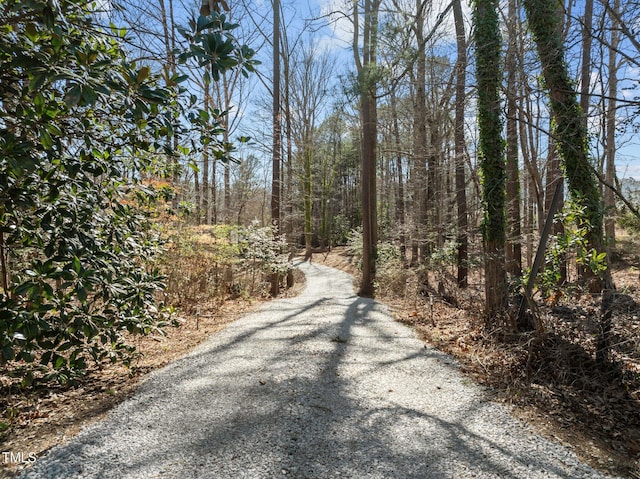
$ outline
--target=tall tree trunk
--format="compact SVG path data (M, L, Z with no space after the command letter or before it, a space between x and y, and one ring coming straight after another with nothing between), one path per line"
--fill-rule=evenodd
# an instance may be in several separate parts
M390 95L390 102L393 126L393 135L396 152L395 157L397 174L396 207L396 221L398 222L400 249L402 263L406 264L406 242L405 219L405 214L404 183L400 132L398 120L397 104L397 100L394 90Z
M375 291L374 284L375 277L377 241L377 204L376 181L376 153L377 131L376 88L375 81L370 73L375 69L376 61L378 18L379 5L381 0L365 0L363 34L362 61L360 57L358 43L359 32L358 23L358 1L354 0L354 53L358 74L360 93L360 110L362 126L362 169L361 173L363 245L363 259L362 282L359 292L361 296L372 297Z
M305 258L310 258L312 253L313 202L312 158L313 158L312 150L313 146L310 142L310 138L307 137L305 143L302 154L303 177L302 180L303 205L304 225L305 249ZM306 126L307 135L311 134Z
M582 25L582 52L580 76L580 104L583 126L586 132L588 128L588 121L590 106L592 53L593 23L593 0L585 0L584 15ZM584 266L578 265L578 275L587 279L592 276ZM563 42L566 37L563 33Z
M520 144L525 167L531 178L532 182L529 194L536 201L534 202L537 222L537 230L541 233L544 227L544 190L542 177L538 160L540 148L540 142L539 138L541 129L539 116L532 113L541 107L539 103L534 105L532 97L533 93L532 89L525 78L523 78L523 88L521 92L521 97L526 99L524 106L520 108L519 115L520 119L519 123L520 127Z
M466 38L463 15L461 5L461 0L454 0L453 5L454 19L456 31L457 58L456 65L456 89L454 131L456 201L457 213L457 241L458 245L457 254L457 283L459 288L466 288L468 284L468 217L466 191L465 156L465 115L467 52Z
M620 42L620 38L618 28L618 23L616 15L611 15L611 30L608 64L609 83L607 112L606 115L606 163L605 176L606 182L610 185L614 185L616 178L615 166L616 146L615 136L616 130L616 112L617 104L616 99L618 87L618 80L617 76L618 68L618 57L617 50ZM610 188L604 188L604 202L606 214L605 229L606 243L609 253L615 249L615 199L613 190ZM620 0L614 0L613 11L618 13L620 9Z
M603 218L597 181L587 154L587 134L576 93L572 86L564 59L564 46L561 39L560 24L561 15L557 12L557 3L553 0L524 0L524 5L542 65L543 74L551 103L551 109L555 124L554 132L556 136L558 151L562 160L570 194L574 200L584 207L584 215L589 227L586 237L589 247L598 252L604 252L603 235ZM589 289L593 292L603 291L602 308L597 341L597 360L604 363L608 358L611 323L611 305L615 288L612 279L606 256L605 269L601 277L591 274L589 278Z
M443 183L442 172L438 160L440 152L440 128L437 124L437 120L434 117L435 113L431 111L427 123L429 133L427 139L426 159L428 172L427 173L427 188L425 200L423 206L426 212L426 226L427 232L425 252L427 256L424 259L427 263L436 245L441 246L441 235L438 194L436 186L442 187ZM440 194L441 198L444 196L441 190Z
M564 180L562 173L562 167L560 158L557 152L556 144L554 139L550 137L549 142L547 165L547 176L545 198L545 216L550 214L551 210L554 193L559 183L562 184ZM567 263L565 258L561 259L559 284L563 284L567 279ZM560 221L556 221L553 225L552 234L557 235L562 235L565 231L564 224ZM562 186L559 193L560 196L557 211L561 211L564 204L564 189Z
M175 24L173 16L173 0L168 0L169 4L169 15L167 15L167 9L165 4L165 0L159 0L161 19L163 30L163 37L168 70L172 76L176 74L176 59L173 52L175 51ZM178 186L180 179L180 166L178 152L178 138L176 134L178 130L177 119L173 126L174 126L171 140L173 149L172 180L175 188L178 188L173 200L173 206L176 211L180 198L179 196L180 190Z
M525 190L524 194L525 206L524 234L526 239L526 263L528 268L531 268L533 263L534 247L534 215L535 195L533 191L535 187L533 178L528 174L525 178Z
M417 106L414 93L413 98L414 103L413 107L414 111L413 119L414 121L412 134L413 148L413 154L409 161L408 167L409 171L409 179L411 190L411 207L410 209L413 226L410 237L411 243L411 254L410 267L415 267L419 265L421 261L421 251L426 232L425 226L426 220L421 214L427 210L422 208L423 203L423 199L426 195L426 163L418 159L419 154L416 150L416 144L418 143L416 139L417 132L416 117L415 111ZM411 82L414 86L417 81L414 71L410 72L411 78Z
M280 187L281 143L282 139L281 130L280 82L280 0L273 0L273 85L272 89L273 97L273 137L272 168L271 220L276 232L280 229Z
M424 35L424 12L425 4L420 0L416 0L416 12L415 21L413 22L417 45L413 120L413 139L414 165L418 187L417 193L416 228L418 234L420 262L425 264L429 255L429 244L428 237L430 232L428 222L430 186L427 176L431 174L431 171L427 172L427 119L426 96L426 57Z
M590 96L591 66L591 56L593 32L592 30L593 20L593 0L584 0L585 9L584 14L582 30L582 50L581 73L581 83L580 106L582 111L584 128L587 128L587 121L589 112Z
M290 242L294 227L293 220L293 142L292 116L290 99L291 83L291 79L290 56L286 53L283 58L283 71L285 79L285 97L284 101L285 109L285 126L286 148L286 180L285 231Z
M280 206L281 194L281 175L280 171L282 146L280 93L280 0L273 0L273 84L272 88L273 100L273 107L272 111L273 115L272 171L271 192L271 222L275 236L280 232L281 222ZM271 276L271 295L275 296L279 294L280 286L280 275L275 271Z
M203 152L202 181L202 205L204 224L211 224L211 215L209 197L210 192L209 175L210 158L208 145L204 145ZM211 104L210 83L205 81L204 88L204 110L208 112L210 111Z
M506 176L504 154L504 145L501 135L502 127L501 108L499 92L501 85L501 41L497 8L498 0L477 0L475 4L474 15L478 93L479 151L483 182L483 200L485 208L483 227L483 234L485 254L485 290L487 327L496 326L491 322L507 305L507 287L504 255L506 226L505 209L506 196L505 191Z
M195 221L197 225L200 225L202 221L202 200L201 195L202 197L202 191L200 185L199 172L195 171L194 174L195 203Z
M217 161L213 160L211 163L211 169L210 192L210 197L211 201L210 206L210 216L211 224L218 224L218 212L217 189Z
M520 193L519 160L516 85L516 73L517 69L516 58L517 40L520 36L517 31L518 22L516 20L517 10L515 0L509 0L508 13L508 28L509 42L505 62L505 68L507 72L506 96L507 102L507 115L506 136L507 144L506 153L507 175L507 184L508 238L506 246L506 256L507 270L515 277L520 277L522 273L521 222L520 205L521 198Z
M231 189L230 182L231 162L227 161L224 164L223 180L224 196L224 216L225 222L231 222ZM222 83L223 89L221 98L223 98L226 112L230 107L230 100L227 77L226 73L222 75ZM229 119L228 115L225 115L222 120L224 128L223 137L223 142L228 145L229 141Z

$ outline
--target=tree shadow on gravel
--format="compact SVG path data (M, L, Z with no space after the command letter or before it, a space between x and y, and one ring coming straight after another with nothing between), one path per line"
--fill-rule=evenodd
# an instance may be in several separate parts
M173 478L274 477L319 478L335 477L376 478L525 477L522 471L547 471L547 477L566 477L566 473L539 456L513 446L510 440L489 439L467 424L480 409L488 407L483 398L470 399L442 397L443 404L409 405L400 392L391 390L388 381L411 385L419 394L422 376L430 374L430 368L447 368L453 373L456 368L444 362L442 353L424 348L407 328L391 330L384 325L393 319L379 319L386 309L374 300L346 296L336 299L326 297L299 304L291 300L273 303L280 316L265 320L257 316L253 322L238 323L226 331L224 337L154 375L132 400L120 406L107 422L101 423L33 468L33 478L45 463L66 467L65 477L152 477ZM449 417L440 416L438 409L453 410ZM379 376L389 369L391 376Z

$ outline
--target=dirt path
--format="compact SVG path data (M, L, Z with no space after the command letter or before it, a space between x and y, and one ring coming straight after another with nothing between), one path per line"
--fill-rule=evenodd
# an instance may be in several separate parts
M27 478L243 478L293 477L298 478L352 477L357 478L529 478L604 477L579 462L571 452L544 439L511 418L505 409L489 401L489 394L463 377L449 357L424 346L409 329L393 321L383 304L355 296L349 274L305 262L299 266L307 276L307 287L299 297L274 301L234 323L190 354L151 376L132 399L119 406L103 421L89 428L63 447L55 448L21 476Z

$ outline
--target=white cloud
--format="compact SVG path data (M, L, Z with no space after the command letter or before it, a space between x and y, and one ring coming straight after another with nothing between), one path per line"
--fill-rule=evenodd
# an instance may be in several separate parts
M320 42L328 49L339 48L344 48L351 45L353 37L353 23L351 19L352 11L352 3L346 0L319 0L319 9L320 15L326 19L331 34L323 36Z
M640 160L637 162L620 165L617 165L616 170L617 168L617 176L620 178L632 178L640 180Z
M620 93L623 99L628 100L634 100L638 95L638 91L630 88L625 88L621 89L619 93Z
M320 41L329 48L350 48L353 42L353 2L349 0L318 0L319 13L326 21L331 33ZM433 29L443 13L450 5L449 0L434 0L429 10L424 29L427 33ZM455 42L455 28L452 10L449 9L438 29L440 34L439 38L452 43ZM463 15L465 19L467 35L471 28L471 8L468 2L462 2ZM414 2L408 2L406 6L402 5L407 12L412 12L415 8ZM381 6L381 11L393 11L394 7L390 4Z

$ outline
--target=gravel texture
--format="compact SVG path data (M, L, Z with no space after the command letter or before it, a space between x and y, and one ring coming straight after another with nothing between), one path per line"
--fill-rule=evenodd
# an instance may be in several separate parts
M350 275L308 262L298 265L307 276L306 289L299 297L274 301L229 326L187 356L150 376L134 397L113 410L105 420L85 430L66 445L56 448L21 474L23 478L333 478L607 478L578 461L572 451L546 440L511 417L505 408L489 401L489 393L462 375L451 357L424 346L410 329L393 321L383 304L355 296Z

